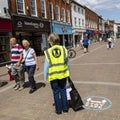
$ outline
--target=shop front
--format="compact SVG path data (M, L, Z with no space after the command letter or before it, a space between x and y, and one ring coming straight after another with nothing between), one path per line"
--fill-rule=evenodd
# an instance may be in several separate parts
M1 65L9 61L10 61L10 50L9 39L12 35L12 23L10 19L6 19L0 18L0 65Z
M60 42L61 45L68 46L72 46L72 26L67 24L60 23L52 22L52 32L57 33L59 36L61 41Z
M78 45L80 45L80 40L83 39L86 31L86 29L80 28L75 28L72 30L73 36L73 38L74 42L73 40L74 46L74 47Z
M22 16L14 15L12 16L13 26L13 34L17 39L20 44L21 44L23 39L27 39L30 43L32 48L33 47L34 48L38 56L39 55L41 54L41 53L44 49L45 48L48 46L47 38L50 32L50 25L49 21L40 19L41 18L35 18L24 16L26 17Z

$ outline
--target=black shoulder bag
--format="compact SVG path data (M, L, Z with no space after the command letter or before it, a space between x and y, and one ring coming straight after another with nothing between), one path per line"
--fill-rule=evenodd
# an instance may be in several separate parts
M25 73L26 71L25 61L30 50L29 50L26 55L24 61L22 63L22 69Z

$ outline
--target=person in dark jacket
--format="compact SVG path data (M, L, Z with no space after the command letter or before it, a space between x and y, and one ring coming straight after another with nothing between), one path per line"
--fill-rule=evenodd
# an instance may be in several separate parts
M86 35L84 39L83 40L84 53L88 52L89 40L88 36Z

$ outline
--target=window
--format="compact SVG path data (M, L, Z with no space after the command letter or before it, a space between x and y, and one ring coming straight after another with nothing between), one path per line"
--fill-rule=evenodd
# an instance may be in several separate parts
M71 11L67 10L67 22L70 23L70 12Z
M66 22L65 10L66 9L62 8L62 18L63 22Z
M82 19L82 26L84 26L84 19Z
M81 19L79 17L79 28L81 25Z
M78 18L74 17L74 23L76 27L77 25L77 19Z
M76 5L74 5L74 10L76 13Z
M36 0L30 0L30 5L31 15L36 16L37 16L36 7Z
M46 18L46 9L45 0L41 0L40 3L41 1L41 16L42 18Z
M50 1L49 5L50 13L50 18L53 19L54 19L54 14L53 9L53 5Z
M60 10L58 6L56 6L56 20L59 21L60 21Z
M17 12L21 14L25 14L25 5L24 0L16 0L17 10Z
M78 7L78 13L80 13L80 7Z
M67 1L65 2L69 4L69 0L65 0Z
M84 10L82 8L81 12L84 16Z

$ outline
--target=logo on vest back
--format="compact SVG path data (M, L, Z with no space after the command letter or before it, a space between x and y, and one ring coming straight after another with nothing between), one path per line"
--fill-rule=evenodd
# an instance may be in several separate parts
M56 48L52 50L52 54L55 58L59 58L61 55L61 50L57 48Z

